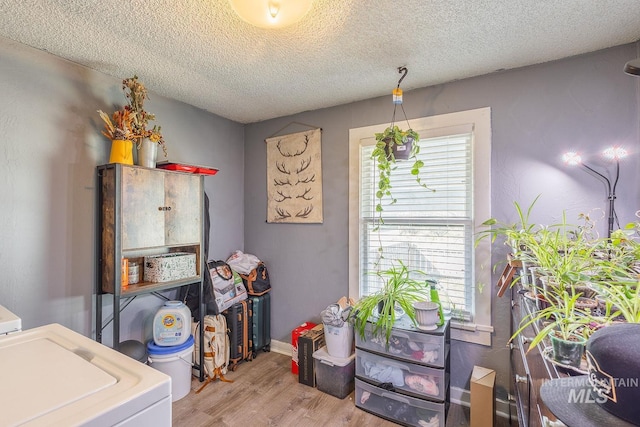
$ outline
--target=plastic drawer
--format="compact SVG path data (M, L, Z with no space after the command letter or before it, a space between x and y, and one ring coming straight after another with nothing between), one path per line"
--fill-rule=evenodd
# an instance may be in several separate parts
M355 378L355 403L357 407L371 413L400 424L408 426L437 427L445 427L447 407L447 403L443 402L440 403L422 400L382 389Z
M356 376L376 385L386 384L384 388L421 398L426 398L444 401L446 394L447 379L444 369L433 368L388 358L380 356L358 349L356 353Z
M414 363L444 368L448 349L448 344L447 342L449 321L444 326L428 333L417 330L402 329L394 327L388 345L385 342L385 336L379 337L373 335L373 324L366 324L364 339L359 333L355 333L356 343L356 347L362 349Z

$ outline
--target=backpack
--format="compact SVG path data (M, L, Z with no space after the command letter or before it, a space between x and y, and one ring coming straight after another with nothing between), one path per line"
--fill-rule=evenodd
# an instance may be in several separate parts
M197 390L196 394L200 392L207 384L219 378L222 382L234 382L225 378L223 374L226 374L230 356L230 343L227 328L226 319L224 315L219 314L217 315L208 315L204 316L204 362L203 367L208 380ZM199 339L195 339L195 343L193 360L196 364L200 365L200 350ZM199 322L192 325L192 332L194 337L199 337Z
M240 274L247 292L250 296L259 296L263 295L271 290L269 275L266 266L263 262L259 262L256 268L250 271L249 274Z

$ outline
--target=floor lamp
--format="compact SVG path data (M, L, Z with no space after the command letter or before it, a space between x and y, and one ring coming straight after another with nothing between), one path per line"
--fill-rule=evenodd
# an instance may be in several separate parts
M563 155L563 161L569 165L580 165L593 174L606 184L608 196L608 221L607 238L610 238L614 225L614 220L616 216L615 209L616 189L619 178L619 168L620 170L619 160L627 156L625 148L615 146L604 149L603 156L611 160L615 160L616 166L615 179L613 183L605 176L586 164L582 162L581 156L575 152L568 152Z

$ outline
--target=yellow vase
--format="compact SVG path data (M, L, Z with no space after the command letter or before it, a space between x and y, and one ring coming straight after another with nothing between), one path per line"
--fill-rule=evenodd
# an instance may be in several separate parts
M110 153L109 163L119 163L133 165L133 145L132 141L128 140L112 140L111 152Z

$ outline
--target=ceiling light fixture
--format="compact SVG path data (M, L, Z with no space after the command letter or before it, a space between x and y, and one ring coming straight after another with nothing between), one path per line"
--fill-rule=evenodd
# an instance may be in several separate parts
M616 174L614 183L612 184L610 180L605 176L591 167L583 163L580 155L575 152L568 152L563 154L562 158L565 164L572 166L580 165L589 171L606 184L608 195L608 223L607 238L610 238L613 230L614 220L616 216L614 205L616 197L616 189L619 178L619 171L620 169L619 160L627 156L627 152L624 148L617 146L607 148L603 152L603 156L608 159L616 161Z
M624 72L630 75L640 76L640 59L636 59L630 61L626 63L624 68Z
M262 28L282 28L293 24L303 18L310 11L313 0L229 0L234 11L245 21L252 25Z

